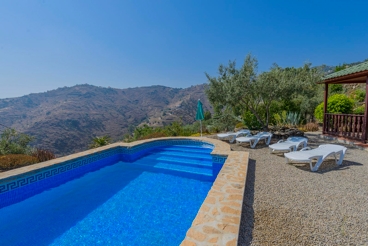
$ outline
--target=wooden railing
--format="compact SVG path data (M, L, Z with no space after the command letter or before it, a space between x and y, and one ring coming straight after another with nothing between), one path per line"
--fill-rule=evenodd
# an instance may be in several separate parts
M326 113L324 123L325 121L323 132L330 135L334 135L348 138L363 141L365 141L365 133L366 129L364 129L364 115L346 114L336 114Z

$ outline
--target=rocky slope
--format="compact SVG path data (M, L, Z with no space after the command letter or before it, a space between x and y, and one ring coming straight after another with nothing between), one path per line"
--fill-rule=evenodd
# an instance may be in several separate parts
M121 89L98 87L85 84L72 87L66 87L42 93L32 94L17 98L0 99L0 124L14 128L19 131L35 136L34 144L39 147L49 149L53 151L60 156L85 150L93 137L97 136L108 135L115 141L122 139L123 135L133 130L137 126L144 123L154 126L160 126L168 124L174 121L180 121L184 123L192 123L195 119L197 99L201 99L205 110L212 110L204 92L205 84L182 89L159 86L142 87ZM0 127L0 131L4 128Z

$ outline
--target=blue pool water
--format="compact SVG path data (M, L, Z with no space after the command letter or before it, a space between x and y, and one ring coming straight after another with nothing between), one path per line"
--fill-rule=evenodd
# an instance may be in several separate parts
M22 201L0 209L0 245L179 245L196 215L212 184L213 176L212 161L210 153L213 149L194 146L172 145L151 150L142 157L133 162L127 162L121 161L84 175Z

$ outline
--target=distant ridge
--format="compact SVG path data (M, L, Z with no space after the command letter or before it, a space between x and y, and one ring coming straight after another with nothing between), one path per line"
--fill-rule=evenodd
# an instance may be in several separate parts
M146 123L153 126L160 126L168 124L174 121L180 121L185 124L195 122L195 117L197 100L201 99L205 110L213 111L204 93L206 84L198 85L183 89L173 88L162 86L154 86L123 89L106 88L84 84L71 87L64 87L42 93L35 93L16 98L0 99L0 123L36 137L34 144L40 147L50 149L60 156L85 150L92 138L96 136L109 135L116 141L122 139L124 135L142 123Z

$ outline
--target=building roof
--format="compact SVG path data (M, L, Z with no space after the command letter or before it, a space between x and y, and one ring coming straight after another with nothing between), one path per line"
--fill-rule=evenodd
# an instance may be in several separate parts
M325 76L322 83L331 82L346 82L350 81L352 82L358 79L356 78L358 77L367 76L368 74L368 61L366 61L361 63L344 69L337 72L335 72ZM361 79L359 79L360 82L361 83L365 81L360 81ZM358 81L355 82L359 83Z

